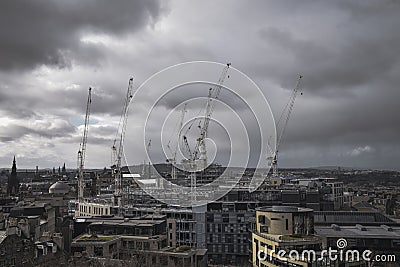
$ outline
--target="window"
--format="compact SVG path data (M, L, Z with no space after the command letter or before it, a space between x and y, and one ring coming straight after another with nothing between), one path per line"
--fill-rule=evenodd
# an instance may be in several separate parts
M288 223L288 219L286 219L286 230L290 230L287 228L289 228Z
M265 220L266 222L265 217L264 215L259 215L258 218L258 222L262 224L265 224Z
M95 246L94 249L94 255L97 256L103 256L103 247L99 247Z

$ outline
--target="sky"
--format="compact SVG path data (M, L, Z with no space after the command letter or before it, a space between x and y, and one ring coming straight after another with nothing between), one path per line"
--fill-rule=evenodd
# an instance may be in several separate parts
M298 0L268 1L120 0L113 1L101 0L77 1L49 0L25 1L4 0L0 5L0 167L10 168L15 154L18 168L56 168L65 162L68 169L77 167L77 154L82 134L88 88L92 87L92 104L85 166L89 168L102 168L111 164L111 148L117 129L129 78L134 76L136 88L156 72L173 65L190 61L231 62L234 68L244 73L258 85L267 100L276 120L287 102L300 74L304 75L301 85L303 94L297 97L291 118L279 148L279 165L283 167L343 166L372 169L399 169L400 155L400 104L400 34L400 2L385 0L324 1ZM144 131L135 119L144 117L149 110L140 109L129 115L127 140L130 144L130 155L127 159L129 165L142 163L145 158L143 147L143 136L133 134ZM178 104L172 101L155 109L154 122L164 123L166 114ZM185 92L207 96L207 90L189 88ZM147 139L159 136L159 129L150 127ZM235 151L245 151L250 146L245 142L240 142ZM210 130L210 137L216 140L225 134ZM215 116L230 117L217 108ZM245 97L256 99L256 94L248 93ZM134 100L139 106L148 100ZM246 126L251 137L253 127ZM155 141L152 148L158 145Z

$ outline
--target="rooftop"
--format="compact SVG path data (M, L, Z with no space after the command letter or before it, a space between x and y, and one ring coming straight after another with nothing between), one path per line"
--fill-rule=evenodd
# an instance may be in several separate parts
M117 225L126 226L152 226L161 224L165 222L165 220L160 219L159 220L157 216L156 219L149 219L152 217L144 217L144 219L137 219L139 218L132 219L117 217L95 217L81 216L76 218L76 222L83 222L90 223L93 225L110 225L119 226Z
M353 211L314 211L314 223L317 225L328 225L335 224L344 225L348 224L349 225L353 225L356 223L368 225L380 225L384 224L391 225L397 225L397 223L388 217L379 212Z
M270 212L288 213L299 212L312 212L313 210L314 209L298 207L290 206L273 206L271 207L261 207L257 208L257 211Z
M400 227L391 227L386 225L376 226L364 226L359 224L354 226L340 226L336 225L326 226L315 226L315 233L321 236L334 237L340 237L347 238L345 237L368 238L385 238L396 239L396 238L400 239Z

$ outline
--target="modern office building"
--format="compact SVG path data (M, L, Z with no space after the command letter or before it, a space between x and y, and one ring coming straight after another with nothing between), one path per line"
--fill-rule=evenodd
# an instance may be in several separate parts
M304 266L309 266L307 261L293 260L288 257L282 257L278 256L278 251L285 250L285 251L294 249L300 253L304 250L322 251L322 239L314 234L313 213L313 209L285 206L274 206L270 207L258 208L256 212L256 226L252 234L252 259L253 266L261 267L282 266L292 266L299 267Z
M314 218L312 209L287 206L260 207L256 211L256 220L255 227L252 234L252 252L251 261L253 266L262 267L288 266L293 267L351 266L368 266L363 259L350 258L352 259L338 257L338 250L333 256L327 253L328 249L325 237L317 234L314 227Z

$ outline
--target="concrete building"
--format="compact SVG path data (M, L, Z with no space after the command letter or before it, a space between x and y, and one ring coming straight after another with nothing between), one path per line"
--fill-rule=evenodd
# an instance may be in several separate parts
M172 219L176 228L176 243L171 244L178 246L188 246L196 248L207 248L209 264L229 264L241 266L248 264L251 247L251 237L249 234L255 214L256 208L265 206L282 205L290 205L311 208L317 210L333 210L334 205L332 200L324 200L325 195L325 191L315 188L279 189L249 191L245 188L235 188L218 200L212 203L207 204L207 209L202 212L193 210L189 208L164 207L160 204L148 204L146 201L138 202L134 205L123 207L122 214L127 217L135 217L147 214L161 214L166 215L168 219ZM329 193L331 188L326 188Z
M396 226L381 225L377 226L367 226L359 224L348 226L341 226L335 224L328 226L316 226L315 229L316 233L323 238L324 246L327 247L337 248L337 239L346 239L346 249L356 249L360 251L363 251L367 249L372 251L376 254L389 255L394 255L395 263L400 260L400 227Z
M314 211L314 224L320 226L331 226L332 224L343 225L352 226L350 225L360 224L368 226L378 226L383 225L396 226L400 225L394 221L390 218L386 216L379 212L347 211Z
M92 201L90 202L81 202L77 203L77 209L75 212L75 217L86 216L107 216L112 214L112 206L106 202L99 201L99 202Z
M175 239L173 232L167 231L167 223L165 216L152 218L152 216L143 216L145 217L135 219L121 218L76 218L83 223L87 224L86 233L80 235L73 240L71 247L71 252L78 257L95 257L128 261L134 260L142 266L191 266L195 267L200 266L206 266L207 262L206 249L197 249L186 246L170 247L167 245Z
M256 226L252 234L252 262L253 266L261 267L282 266L293 266L297 267L304 266L312 266L308 264L313 260L306 261L294 260L288 257L279 257L276 253L280 250L291 250L295 249L300 253L304 250L322 251L322 239L314 234L313 213L313 209L284 206L272 206L274 207L260 208L256 210Z
M332 199L334 203L334 208L335 210L339 210L343 208L344 206L344 187L343 182L331 181L333 182L326 182L326 185L331 188L331 191L329 195L331 201Z

